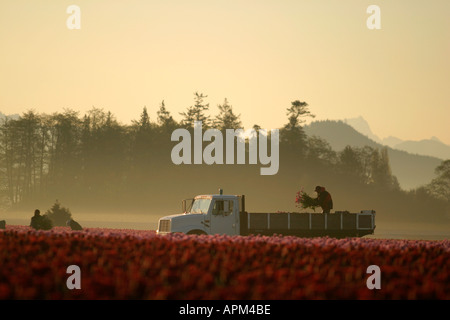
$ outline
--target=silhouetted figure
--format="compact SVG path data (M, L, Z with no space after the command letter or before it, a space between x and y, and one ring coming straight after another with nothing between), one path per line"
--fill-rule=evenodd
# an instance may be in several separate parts
M34 213L34 215L31 219L30 227L31 227L37 230L50 230L52 227L52 223L50 219L45 216L41 216L40 214L40 210L36 209Z
M6 221L5 220L1 220L0 223L0 229L5 229L6 227Z
M40 223L42 216L40 214L40 210L36 209L34 213L34 215L31 219L30 226L31 227L37 230L40 229Z
M83 230L83 229L79 223L72 219L69 219L66 224L66 225L71 227L72 230Z
M322 209L322 213L330 213L331 209L333 209L333 202L330 193L325 190L325 187L317 186L316 185L315 192L317 192L318 196L316 199L317 203Z

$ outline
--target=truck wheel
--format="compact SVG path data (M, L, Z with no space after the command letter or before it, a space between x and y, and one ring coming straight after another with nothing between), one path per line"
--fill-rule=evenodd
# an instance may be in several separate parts
M206 233L204 231L200 230L192 230L188 232L187 235L206 235Z

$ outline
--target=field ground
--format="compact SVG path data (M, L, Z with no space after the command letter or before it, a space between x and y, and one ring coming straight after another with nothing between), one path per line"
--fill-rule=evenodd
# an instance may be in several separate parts
M0 230L0 299L114 299L189 300L274 299L278 300L315 299L450 299L450 240L413 240L352 238L348 239L246 236L190 236L178 234L166 236L158 236L151 230L116 229L87 227L82 231L72 231L67 227L56 227L49 231L36 231L27 226L7 225L6 230ZM67 266L76 265L80 267L81 289L69 290L67 286L68 275ZM367 268L374 265L380 268L379 278L380 289L369 289L368 282L376 283Z

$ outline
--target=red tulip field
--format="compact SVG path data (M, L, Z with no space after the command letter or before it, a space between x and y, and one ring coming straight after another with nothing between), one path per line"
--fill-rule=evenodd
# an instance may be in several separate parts
M72 231L67 227L56 227L48 231L37 231L25 226L7 226L5 230L0 230L0 299L206 299L277 299L281 300L304 299L450 299L450 241L388 240L357 238L338 239L328 238L303 238L275 236L200 236L176 234L167 236L159 236L153 231L87 228L81 231ZM78 266L80 271L81 289L69 289L66 282L70 274L66 269L72 265ZM379 266L381 288L369 289L367 283L370 275L367 268L372 265Z

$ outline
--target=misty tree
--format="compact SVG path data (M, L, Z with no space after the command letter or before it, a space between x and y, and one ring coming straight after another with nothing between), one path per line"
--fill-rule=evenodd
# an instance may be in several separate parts
M435 173L437 177L433 179L427 187L428 191L434 196L439 199L446 200L444 201L450 202L450 160L445 160L435 169Z
M92 108L83 117L81 121L79 141L80 145L79 150L79 158L80 174L72 182L78 186L78 194L85 196L89 195L98 196L100 192L111 190L112 186L120 186L121 179L120 178L125 165L125 159L129 156L129 152L126 147L126 128L120 125L115 119L111 113L98 108Z
M84 187L89 189L89 182L90 178L95 170L94 165L93 153L94 145L93 140L94 140L91 122L91 118L87 113L83 117L81 124L80 145L80 166L81 164L80 172L80 182Z
M140 172L145 166L149 166L151 161L154 143L155 143L155 139L154 134L156 133L151 123L146 107L144 107L140 117L140 121L133 121L133 131L132 136L131 157L132 165L137 167Z
M127 148L127 135L126 128L120 124L112 113L108 112L106 117L106 121L102 127L98 136L98 147L101 156L99 158L103 164L101 166L105 181L103 184L103 189L106 194L114 194L115 191L122 190L122 185L127 159L129 152Z
M337 154L332 148L330 144L325 140L317 136L307 137L307 158L314 161L320 161L328 165L333 165L337 163Z
M8 202L14 204L18 199L16 198L14 184L14 178L15 174L14 165L16 157L16 153L19 151L19 147L17 145L18 142L13 129L14 120L10 120L6 117L4 121L1 128L1 143L0 156L1 174L0 178L2 179L0 182L2 191L4 191L4 196L6 196Z
M184 117L181 122L182 126L188 129L192 129L195 121L202 121L202 125L204 129L211 127L211 121L210 116L205 113L209 110L209 103L204 103L204 99L208 97L202 93L195 92L194 95L195 95L194 99L195 103L194 105L189 107L186 112L179 113Z
M233 111L232 107L229 103L225 97L223 104L218 105L219 113L214 121L213 126L218 129L222 131L229 129L239 129L243 126L240 120L240 115L236 115Z
M127 164L127 160L130 155L128 144L127 128L118 123L114 116L111 112L106 112L101 109L93 108L87 112L82 123L81 144L80 149L81 154L82 176L82 187L79 192L92 194L97 196L101 194L106 195L110 195L120 190L123 186L123 179Z
M19 126L16 125L17 121L5 118L1 126L0 145L0 167L1 165L0 185L3 192L3 197L6 197L8 203L14 204L21 200L20 195L16 193L17 189L14 187L19 180L18 177L20 173L17 166L18 154L21 149L19 138L20 135L18 131Z
M40 191L44 190L46 184L48 179L48 173L50 165L49 147L51 139L51 133L50 135L52 124L52 117L43 113L40 117L39 138L37 142L37 148L38 158L39 166L38 164L39 172L39 189Z
M179 127L179 124L175 121L170 113L166 108L164 100L160 104L159 110L157 112L157 133L158 137L156 140L156 147L162 151L167 149L171 145L166 142L171 140L171 136L173 131Z
M281 139L280 143L284 148L292 153L295 153L297 157L304 157L307 145L306 141L307 137L303 129L302 124L306 121L305 118L308 117L314 118L316 116L311 113L307 103L299 100L294 100L296 101L291 102L291 106L287 110L288 122L282 129L280 133Z
M399 185L397 179L393 176L391 171L390 164L387 147L381 148L381 152L378 151L378 149L372 152L372 173L371 175L373 183L377 186L386 190L399 189Z
M2 188L9 198L10 203L14 204L19 202L26 198L32 197L36 194L38 185L42 177L41 173L39 157L41 149L39 144L40 140L41 117L33 111L28 111L17 119L5 119L1 129L1 145L0 158L2 162L1 169L5 178L2 182Z
M93 133L97 132L104 123L105 123L107 115L103 109L95 107L93 107L87 112L86 116L89 118L90 128Z
M171 136L174 130L181 126L173 118L171 113L167 110L164 99L160 105L158 112L157 110L156 138L155 136L154 148L159 151L152 154L153 161L163 167L168 167L171 163L171 157L170 159L171 150L173 146L171 142Z
M360 157L358 151L350 146L346 146L343 151L339 152L339 168L341 173L350 178L357 181L363 181L363 165Z
M49 175L49 183L54 190L61 190L62 185L66 190L74 185L74 180L80 173L81 168L79 155L81 127L81 122L78 116L78 112L66 108L63 113L56 113L51 116L50 120L50 136L51 134L49 149L50 156Z
M46 211L47 212L43 215L49 218L52 222L54 226L66 226L66 222L70 219L72 218L72 214L68 208L62 206L60 202L57 199L56 201L50 209Z
M163 132L171 132L177 127L177 123L176 122L173 118L168 110L166 109L164 100L160 103L160 107L158 111L157 112L157 122L158 126L162 129Z
M393 176L391 171L387 148L382 148L380 153L378 149L366 146L360 148L347 146L339 155L339 166L341 173L349 177L352 177L365 185L370 185L378 188L381 190L400 190L400 187L397 178Z
M364 146L364 147L357 148L355 147L354 149L358 154L361 166L362 172L361 171L362 177L362 182L365 184L369 185L374 183L373 177L373 173L372 171L373 167L372 163L373 157L374 152L378 152L377 150L372 147L368 146Z
M146 107L144 107L139 121L137 122L134 121L139 131L143 132L150 131L151 127L150 118Z
M144 107L142 112L140 116L140 121L132 121L132 128L133 126L135 145L134 150L136 153L140 153L145 152L145 149L151 148L152 144L153 136L153 130L149 115L146 107Z

